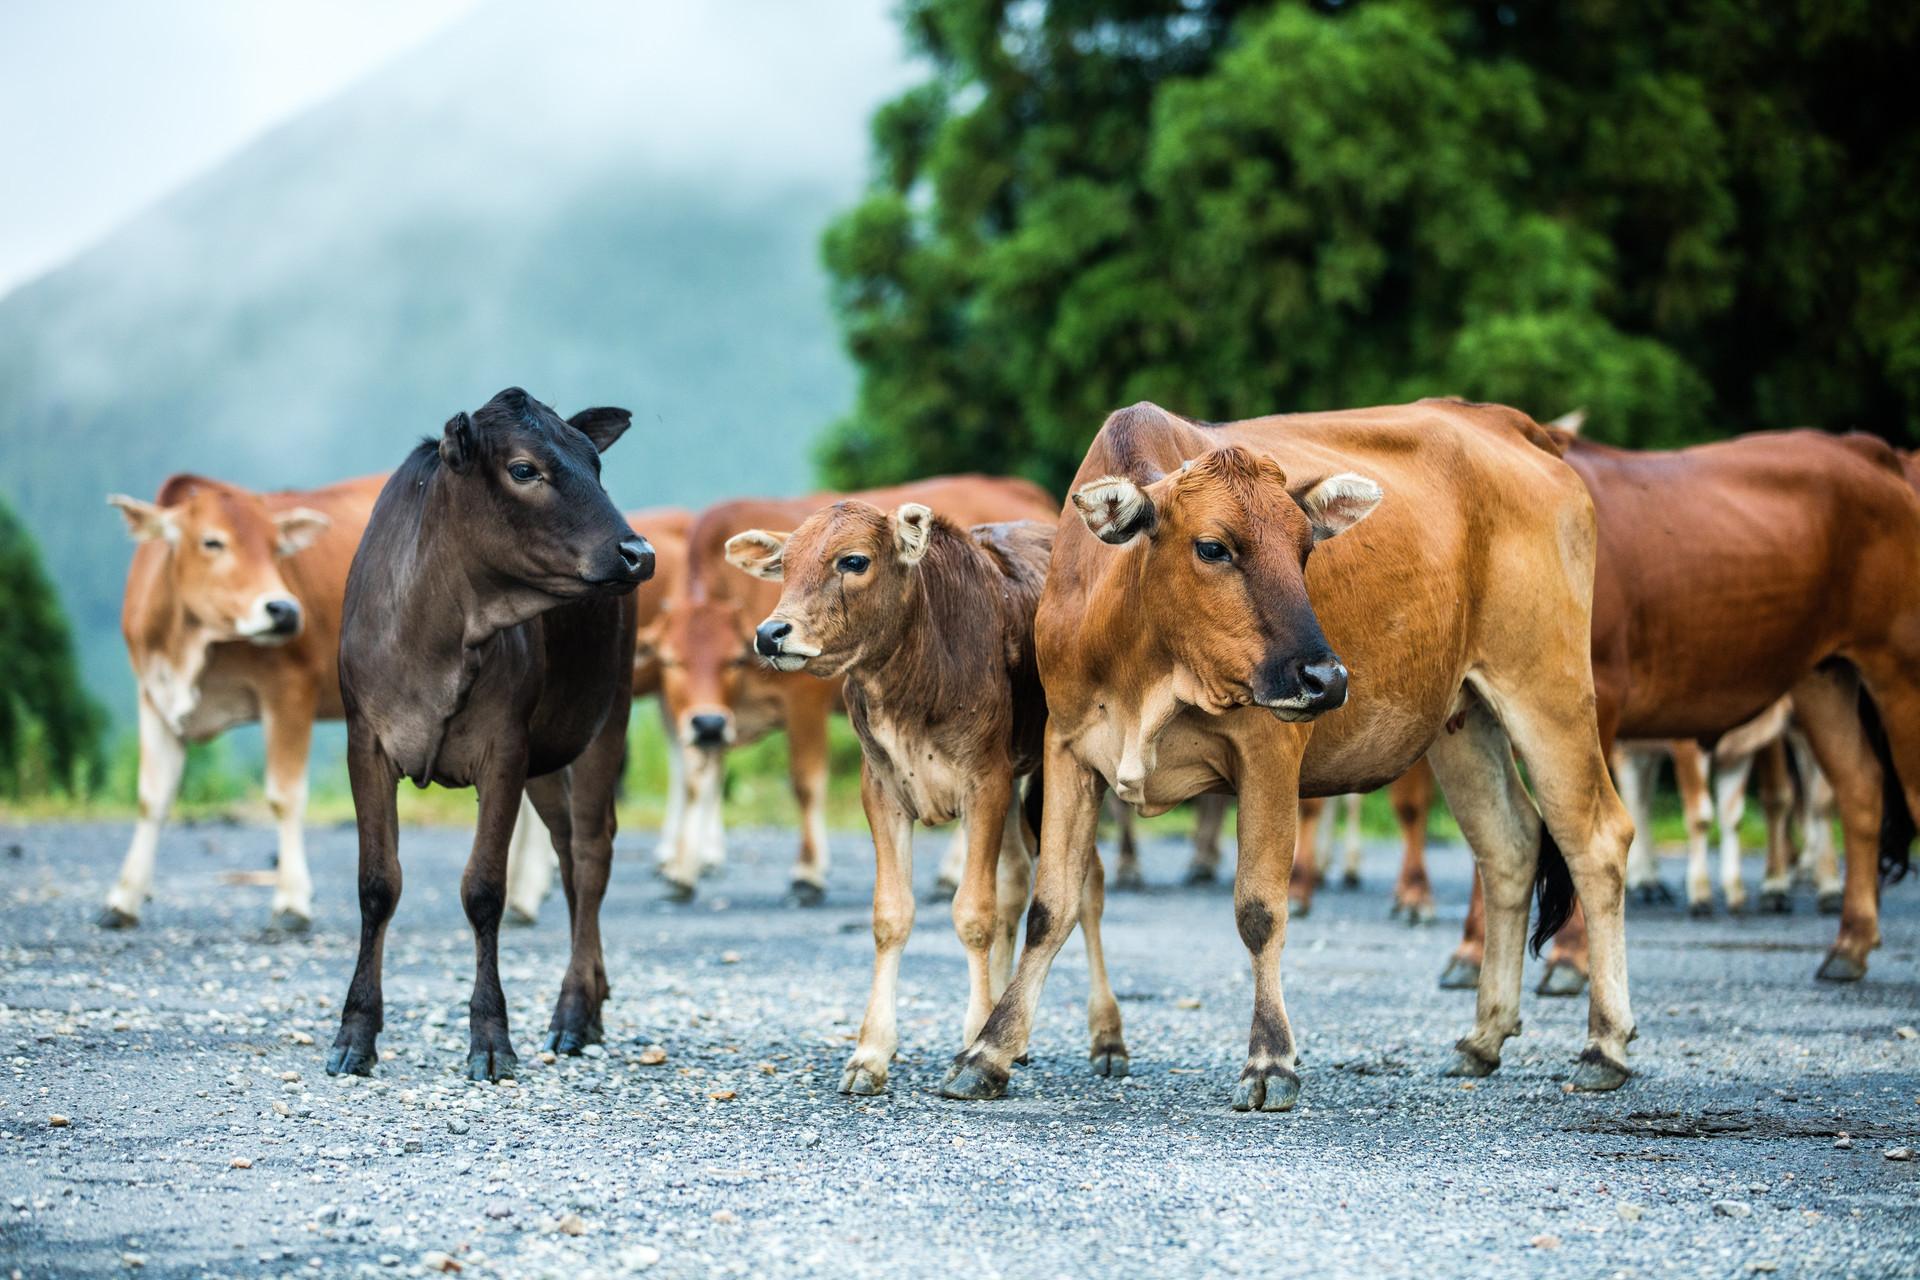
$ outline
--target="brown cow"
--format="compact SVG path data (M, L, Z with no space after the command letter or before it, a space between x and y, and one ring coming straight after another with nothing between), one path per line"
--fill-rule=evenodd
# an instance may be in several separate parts
M309 491L259 493L191 474L169 477L152 503L117 494L111 497L137 543L124 594L122 627L138 688L139 816L120 874L97 921L104 927L136 926L151 888L159 832L179 788L188 743L206 741L239 724L265 721L266 795L279 828L277 883L270 910L276 926L302 930L311 920L312 887L302 837L313 722L342 717L337 665L340 606L349 564L384 477L371 476Z
M1431 923L1435 918L1435 905L1424 859L1426 830L1435 781L1430 766L1422 759L1388 787L1391 803L1402 834L1403 855L1389 916L1403 917L1410 926ZM1299 829L1290 893L1290 912L1302 916L1310 909L1313 892L1325 878L1328 867L1322 864L1318 837L1326 801L1318 797L1301 800ZM1349 802L1347 839L1342 876L1344 887L1353 888L1360 884L1360 804L1364 797L1353 793L1341 798Z
M1604 739L1711 739L1748 721L1788 694L1821 768L1834 788L1848 854L1839 935L1817 974L1828 981L1863 978L1869 952L1878 945L1879 876L1900 873L1909 859L1913 808L1920 805L1920 503L1893 450L1875 437L1800 430L1754 434L1671 452L1628 451L1565 435L1566 456L1593 496L1600 528L1592 639L1598 714ZM1576 913L1542 984L1576 992L1587 966ZM1442 983L1468 986L1480 954L1480 913L1475 909Z
M802 814L800 851L791 876L794 899L805 906L823 901L827 867L826 802L828 717L841 707L841 681L767 669L753 656L753 628L779 601L779 585L740 574L726 564L723 546L732 535L753 527L792 528L840 495L820 494L798 499L749 499L721 503L699 514L689 534L687 575L683 590L671 597L656 637L666 714L686 751L684 815L663 873L679 899L691 898L701 872L721 860L721 804L726 751L783 728L788 735L791 781ZM850 495L884 509L919 501L962 525L1012 519L1057 519L1059 506L1029 482L965 474Z
M693 514L681 508L649 508L626 513L629 526L647 538L655 550L655 574L635 592L637 638L632 669L632 695L635 700L660 693L661 668L650 642L668 595L677 589L685 573L687 535ZM530 799L524 799L509 850L507 919L514 924L534 924L557 865L551 838L539 821ZM667 805L658 848L661 859L674 842L683 799L681 746L664 711L664 699L661 705L668 761Z
M1593 537L1592 503L1543 430L1525 415L1500 407L1426 401L1410 406L1284 416L1206 427L1143 403L1110 416L1075 479L1077 513L1063 518L1035 630L1050 714L1043 763L1045 798L1037 888L1018 970L976 1042L958 1057L942 1091L960 1098L998 1097L1026 1042L1047 969L1073 927L1104 787L1152 813L1208 790L1239 795L1235 919L1255 972L1249 1056L1232 1095L1235 1109L1287 1110L1298 1096L1295 1048L1282 997L1280 964L1299 797L1373 789L1428 755L1491 885L1488 970L1473 1031L1458 1043L1454 1074L1487 1075L1515 1031L1529 895L1539 877L1542 917L1536 944L1561 924L1576 889L1589 906L1596 959L1588 1038L1574 1086L1610 1090L1627 1079L1626 1044L1633 1033L1622 922L1624 860L1632 828L1610 782L1594 721L1588 639ZM1538 810L1514 767L1515 752L1526 763ZM1096 1035L1096 1056L1125 1051Z
M841 1091L867 1095L883 1091L897 1044L896 989L900 958L912 926L911 843L914 822L963 821L969 848L952 907L955 928L967 952L970 986L961 1044L971 1043L1006 984L1030 880L1029 824L1023 823L1018 784L1038 766L1047 711L1034 656L1033 620L1055 534L1053 522L1026 521L959 528L915 502L890 514L863 502L845 500L815 513L790 534L752 529L727 543L728 558L751 575L785 584L776 607L756 629L756 652L773 668L844 678L849 716L863 746L862 798L875 844L874 977L858 1044L843 1073ZM1097 925L1104 876L1095 855L1081 896L1091 976L1090 1024L1118 1031L1117 1005L1107 983ZM1041 797L1029 786L1029 806Z

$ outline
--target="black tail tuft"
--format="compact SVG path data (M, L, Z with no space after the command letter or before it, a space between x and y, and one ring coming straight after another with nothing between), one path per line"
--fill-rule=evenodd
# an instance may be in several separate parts
M1043 809L1044 785L1043 771L1035 770L1027 780L1024 801L1024 812L1027 823L1032 832L1036 850L1039 842Z
M1537 904L1536 924L1530 940L1530 949L1533 955L1539 956L1546 943L1566 924L1571 915L1574 901L1574 888L1569 868L1562 852L1543 822L1541 828L1541 843L1535 876L1535 889Z
M1885 728L1876 706L1863 685L1860 692L1859 706L1864 734L1882 769L1883 812L1878 853L1880 876L1884 883L1898 882L1911 870L1911 847L1916 836L1916 823L1908 803L1902 780L1896 770Z

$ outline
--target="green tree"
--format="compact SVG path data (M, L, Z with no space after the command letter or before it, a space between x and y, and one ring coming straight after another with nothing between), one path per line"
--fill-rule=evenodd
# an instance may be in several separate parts
M904 24L936 74L876 113L874 186L827 231L824 251L846 340L862 374L856 409L829 434L822 462L835 482L862 483L959 468L1008 468L1063 488L1106 412L1143 397L1210 419L1450 394L1510 402L1545 417L1584 404L1601 436L1659 446L1774 425L1861 427L1911 442L1920 431L1920 132L1904 81L1920 50L1920 8L1865 0L1841 5L1714 0L1677 10L1640 0L1451 5L1405 0L1312 5L1185 0L906 0Z
M81 684L69 628L54 590L42 568L37 547L27 530L4 503L0 503L0 797L14 798L47 790L86 790L100 775L102 713Z

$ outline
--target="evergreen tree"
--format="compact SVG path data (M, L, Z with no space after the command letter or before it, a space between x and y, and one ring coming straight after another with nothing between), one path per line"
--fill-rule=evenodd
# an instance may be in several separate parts
M37 547L27 530L4 503L0 503L0 797L14 798L48 789L81 790L100 776L102 713L81 684L69 629L56 594L42 568Z

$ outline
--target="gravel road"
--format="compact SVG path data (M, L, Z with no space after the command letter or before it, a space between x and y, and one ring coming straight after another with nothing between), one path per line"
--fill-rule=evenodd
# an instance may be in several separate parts
M965 967L944 908L923 908L902 978L902 1050L888 1098L853 1101L834 1092L867 992L869 851L859 836L836 837L829 905L805 912L782 902L792 836L736 833L731 864L690 908L665 903L635 838L623 838L605 918L612 985L605 1050L547 1065L534 1056L565 957L564 905L555 896L539 926L504 933L502 966L523 1078L499 1087L462 1080L472 948L456 893L466 833L409 829L401 841L407 888L388 943L386 1057L373 1080L329 1080L321 1068L354 958L353 833L312 833L318 919L306 937L265 934L269 890L239 882L268 863L272 833L248 827L175 828L162 840L156 898L140 931L107 935L90 924L129 833L108 824L0 828L0 1266L16 1275L387 1275L459 1268L472 1275L1180 1276L1185 1275L1920 1275L1920 1164L1885 1155L1920 1142L1920 884L1889 889L1882 948L1865 983L1836 991L1811 981L1833 927L1801 893L1795 916L1687 921L1676 908L1636 909L1630 927L1638 1077L1614 1096L1566 1095L1586 1002L1531 999L1501 1071L1476 1085L1441 1078L1451 1042L1470 1025L1470 997L1435 987L1463 913L1468 862L1457 848L1435 853L1441 923L1414 930L1385 918L1393 851L1374 847L1361 891L1328 890L1290 932L1285 975L1306 1088L1291 1115L1234 1115L1226 1103L1244 1049L1251 987L1226 888L1109 896L1106 939L1135 1072L1122 1082L1085 1075L1084 962L1076 941L1054 969L1027 1067L1001 1102L959 1105L932 1094L959 1035ZM1174 882L1184 850L1162 841L1145 853L1150 880ZM918 880L930 885L941 840L926 838Z

